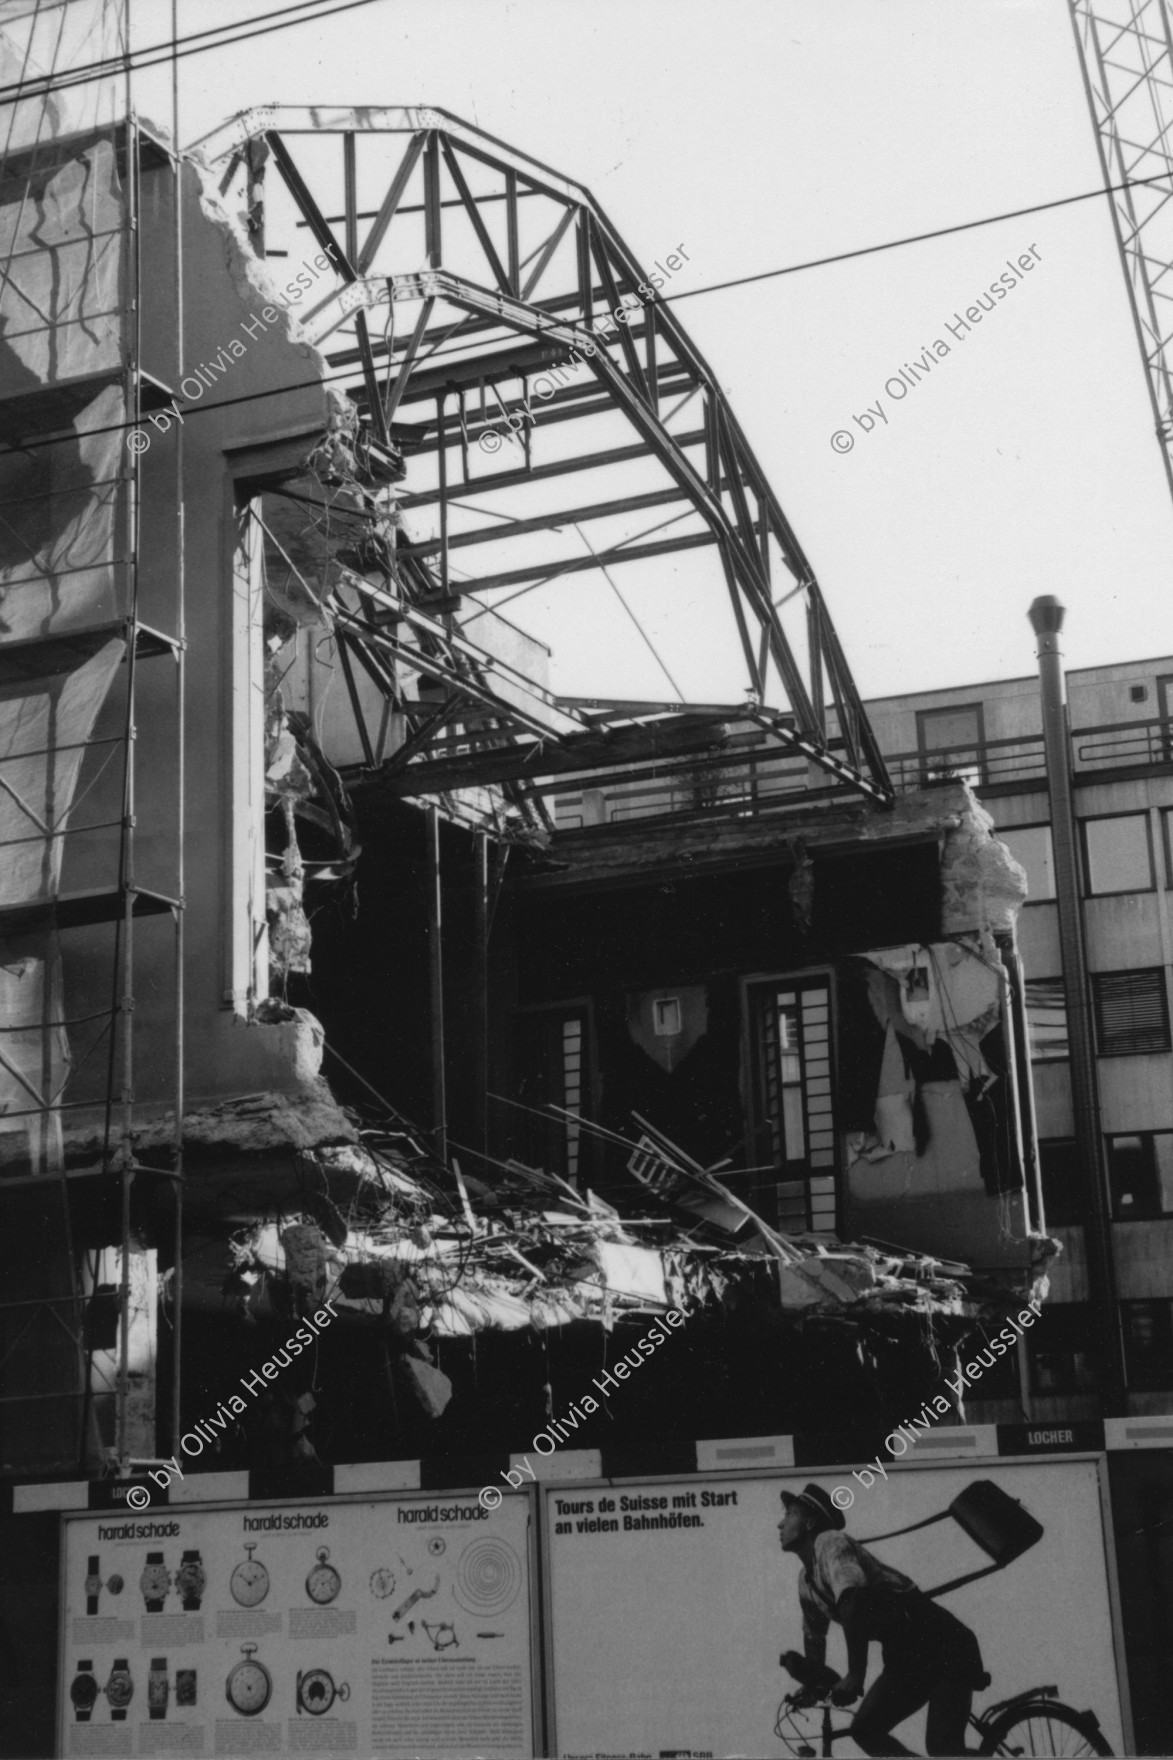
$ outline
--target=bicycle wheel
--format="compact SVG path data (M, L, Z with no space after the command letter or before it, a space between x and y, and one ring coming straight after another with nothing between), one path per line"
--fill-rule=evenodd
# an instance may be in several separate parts
M981 1755L1040 1757L1062 1757L1067 1760L1082 1756L1109 1756L1113 1753L1095 1719L1056 1702L1040 1700L1010 1710L994 1723L979 1749Z

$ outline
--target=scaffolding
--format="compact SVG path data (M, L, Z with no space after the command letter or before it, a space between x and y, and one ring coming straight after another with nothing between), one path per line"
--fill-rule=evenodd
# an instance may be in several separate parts
M5 1471L127 1469L132 1455L154 1455L156 1262L136 1215L136 1181L164 1179L173 1189L178 1279L182 1171L184 610L180 454L174 495L161 493L160 459L144 495L145 458L133 436L179 369L180 160L133 117L124 0L84 0L82 4L0 5L0 83L16 89L1 111L0 238L5 270L0 292L0 1111L0 1182L5 1198L0 1346L0 1463ZM143 300L143 191L152 179L152 212L172 212L176 288ZM145 1163L136 1150L136 1086L146 1082L154 1099L166 1091L173 1118L170 1150ZM141 947L160 931L172 941L173 992L142 1005ZM126 75L59 90L55 73L121 56ZM178 1410L178 1306L175 1302L173 1407Z

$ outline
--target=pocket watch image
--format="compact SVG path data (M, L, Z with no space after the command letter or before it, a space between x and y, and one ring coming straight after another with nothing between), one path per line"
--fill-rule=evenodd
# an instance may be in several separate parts
M229 1587L233 1597L240 1607L251 1608L257 1606L268 1594L270 1586L269 1574L262 1562L254 1560L255 1543L246 1543L245 1548L248 1558L237 1564L231 1575Z
M256 1644L246 1643L241 1646L244 1660L236 1664L227 1677L226 1696L229 1704L243 1716L258 1716L269 1703L272 1693L272 1679L265 1665L255 1660Z
M371 1594L377 1598L382 1599L387 1598L393 1594L396 1586L396 1577L394 1571L388 1567L378 1567L370 1574L369 1585Z
M128 1659L120 1658L114 1660L111 1674L104 1691L111 1708L112 1721L125 1721L127 1714L127 1710L133 1698L134 1690Z
M338 1595L341 1588L341 1578L336 1569L327 1562L329 1558L329 1547L323 1546L318 1548L315 1555L318 1562L311 1569L306 1580L306 1591L310 1599L320 1605L330 1604Z
M174 1585L182 1600L184 1611L199 1611L207 1579L198 1549L183 1551L181 1564L175 1574Z
M163 1552L149 1552L139 1581L139 1585L144 1597L147 1612L160 1612L163 1608L166 1597L171 1584L171 1577L166 1567Z
M324 1668L320 1667L297 1673L296 1694L298 1712L320 1717L330 1710L336 1700L346 1702L349 1698L349 1684L336 1685L330 1673Z
M170 1688L167 1673L167 1657L154 1657L150 1663L147 1684L147 1699L149 1720L163 1720L166 1715Z
M69 1694L78 1722L88 1722L100 1690L94 1673L92 1660L78 1660L76 1677L70 1682Z

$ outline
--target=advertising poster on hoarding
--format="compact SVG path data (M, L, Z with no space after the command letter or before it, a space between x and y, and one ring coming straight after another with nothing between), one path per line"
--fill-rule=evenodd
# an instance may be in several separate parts
M514 1496L490 1513L473 1496L439 1493L359 1501L210 1510L182 1505L69 1519L66 1523L59 1753L70 1756L354 1754L392 1759L478 1753L486 1760L527 1760L533 1751L529 1499Z
M1023 1506L1028 1549L1001 1569L929 1603L939 1630L951 1635L934 1655L943 1678L981 1651L970 1672L992 1677L972 1698L975 1711L1036 1686L1053 1686L1061 1703L1095 1714L1112 1751L1124 1751L1097 1464L1086 1460L1009 1465L987 1461L954 1468L895 1470L868 1486L845 1469L758 1477L699 1476L678 1481L546 1489L556 1751L561 1760L619 1760L639 1756L757 1756L820 1751L819 1712L775 1730L781 1700L797 1683L779 1667L780 1652L805 1650L799 1558L781 1548L782 1492L793 1498L813 1483L826 1501L845 1484L855 1499L847 1509L842 1489L828 1579L816 1585L814 1624L820 1624L818 1590L833 1597L851 1575L842 1557L859 1553L844 1542L861 1542L868 1556L926 1591L989 1566L991 1558L949 1509ZM895 1723L897 1738L915 1752L926 1753L924 1710ZM840 1676L849 1668L842 1630L830 1620L825 1661ZM884 1666L878 1641L869 1646L868 1688ZM868 1538L923 1522L915 1531L868 1546ZM837 1756L862 1752L845 1736L834 1745ZM835 1727L846 1728L857 1705L835 1713ZM1068 1752L1074 1748L1026 1746L1013 1751ZM1022 1739L1051 1739L1041 1728Z

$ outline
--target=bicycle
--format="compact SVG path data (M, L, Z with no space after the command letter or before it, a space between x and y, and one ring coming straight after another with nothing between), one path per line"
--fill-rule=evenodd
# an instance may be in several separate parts
M1081 1756L1111 1756L1113 1752L1104 1737L1094 1711L1080 1712L1058 1700L1056 1686L1039 1686L992 1704L969 1717L969 1727L979 1735L980 1745L970 1752L983 1756L1048 1756L1072 1760ZM797 1760L809 1760L816 1755L831 1756L834 1742L851 1733L848 1723L835 1728L832 1722L833 1707L827 1695L837 1678L831 1669L819 1669L794 1652L784 1652L779 1663L801 1683L798 1692L784 1696L778 1708L774 1732ZM796 1719L807 1711L821 1711L821 1751L812 1746L811 1733Z

